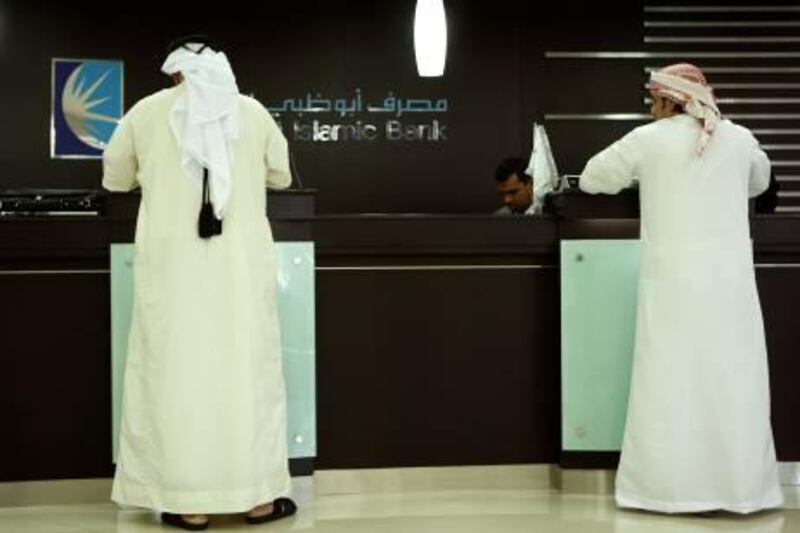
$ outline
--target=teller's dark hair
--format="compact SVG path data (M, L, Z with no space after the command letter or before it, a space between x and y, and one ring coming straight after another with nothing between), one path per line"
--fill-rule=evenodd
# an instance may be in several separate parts
M526 161L518 157L507 157L499 164L495 171L495 179L498 183L502 183L514 175L523 183L530 183L532 177L525 173L528 165Z

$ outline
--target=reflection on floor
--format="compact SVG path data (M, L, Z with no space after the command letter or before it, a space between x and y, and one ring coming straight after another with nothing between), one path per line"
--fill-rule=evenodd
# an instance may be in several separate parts
M800 510L788 509L744 517L728 514L714 514L706 516L668 516L618 510L609 496L565 494L552 490L449 490L312 496L310 486L298 489L294 495L301 507L298 515L288 520L260 526L248 526L240 516L213 516L211 531L284 531L368 533L502 533L506 532L543 533L591 532L596 533L702 533L719 531L757 533L800 532ZM146 511L119 508L110 503L102 504L0 508L0 533L78 533L109 532L132 533L168 530L157 521L157 516Z

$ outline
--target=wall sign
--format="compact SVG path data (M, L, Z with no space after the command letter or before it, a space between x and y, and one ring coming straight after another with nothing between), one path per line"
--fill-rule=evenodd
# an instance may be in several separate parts
M69 59L54 58L52 64L51 158L100 158L105 147L123 113L123 65L122 61Z
M448 133L444 119L451 106L448 98L404 98L396 96L394 92L390 92L375 103L366 100L358 87L352 96L344 98L326 98L319 92L309 92L303 97L286 99L267 106L289 140L304 142L369 142L379 140L394 142L446 142Z

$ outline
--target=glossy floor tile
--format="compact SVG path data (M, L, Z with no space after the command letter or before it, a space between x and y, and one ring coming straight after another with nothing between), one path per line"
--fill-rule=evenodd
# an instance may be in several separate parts
M484 490L478 491L447 491L360 495L332 495L298 498L301 505L298 515L287 520L260 526L248 526L237 516L213 516L210 531L293 531L337 533L495 533L516 532L569 533L580 532L603 533L693 533L722 532L757 533L800 532L800 510L788 509L744 517L727 514L704 516L669 516L617 510L609 496L568 495L548 490ZM153 513L138 510L120 509L110 503L103 504L8 508L0 510L0 533L73 533L178 531L161 525Z

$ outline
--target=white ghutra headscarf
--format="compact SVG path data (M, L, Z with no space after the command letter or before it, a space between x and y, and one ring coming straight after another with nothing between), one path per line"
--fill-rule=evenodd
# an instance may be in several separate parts
M721 119L721 114L716 104L712 89L708 84L704 75L698 67L687 63L681 63L668 66L658 71L652 72L647 88L655 95L664 97L681 104L686 113L702 121L703 129L699 140L697 150L699 154L703 152L717 124Z
M239 138L239 93L235 77L225 54L214 50L201 43L188 43L172 52L161 67L161 71L169 75L182 73L185 89L178 97L170 113L170 124L181 151L181 165L186 175L202 186L203 168L208 168L210 196L217 217L222 219L231 195L233 162L233 143Z

